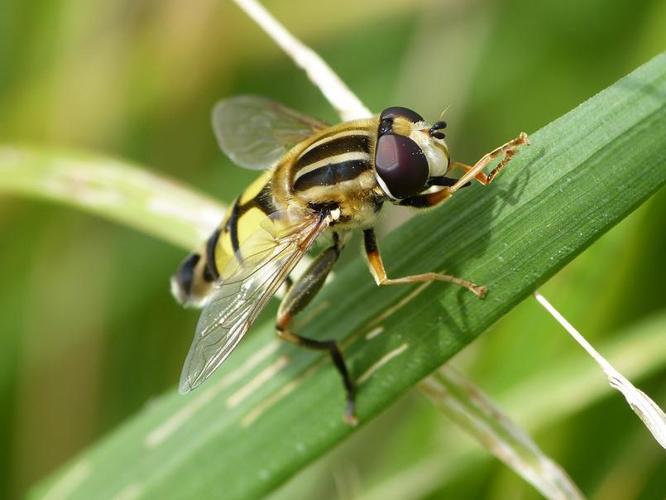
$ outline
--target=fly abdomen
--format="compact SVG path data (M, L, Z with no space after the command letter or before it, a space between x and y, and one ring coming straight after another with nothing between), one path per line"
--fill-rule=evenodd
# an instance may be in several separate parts
M198 253L192 253L185 258L172 278L172 291L174 295L180 303L184 303L191 292L194 276L195 268L201 257Z
M171 292L181 305L193 307L203 307L213 291L224 279L224 272L231 261L242 261L240 248L244 241L259 229L262 224L268 223L270 214L276 211L272 199L268 172L256 181L232 204L226 217L218 228L216 228L199 251L191 254L183 261L171 279Z
M207 265L207 259L199 253L192 253L183 260L176 271L171 278L171 290L172 294L180 304L189 307L201 307L210 291L214 279Z
M217 280L219 277L219 271L216 262L216 250L222 229L218 228L213 233L206 242L206 262L204 263L203 276L207 282ZM237 206L235 203L232 210L232 218Z

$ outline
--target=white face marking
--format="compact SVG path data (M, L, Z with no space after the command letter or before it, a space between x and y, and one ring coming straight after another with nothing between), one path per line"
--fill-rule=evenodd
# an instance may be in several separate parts
M418 122L413 125L412 131L409 136L421 149L425 155L428 161L430 177L437 176L444 176L448 168L449 162L448 151L448 147L443 139L437 139L431 136L428 132L430 125L424 122Z
M398 199L394 196L393 196L385 183L378 173L375 173L375 178L377 182L382 190L389 198L393 200L397 200Z

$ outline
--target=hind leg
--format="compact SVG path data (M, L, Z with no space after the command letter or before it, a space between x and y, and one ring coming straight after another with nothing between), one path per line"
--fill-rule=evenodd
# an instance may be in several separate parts
M295 333L292 328L293 318L299 312L310 302L321 288L327 276L337 260L341 250L339 239L335 234L334 244L317 257L303 275L291 285L280 306L276 324L276 330L279 337L288 342L310 349L328 352L342 379L346 394L346 408L344 416L346 422L352 425L356 425L355 406L355 387L348 370L341 351L335 340L317 340L301 336Z

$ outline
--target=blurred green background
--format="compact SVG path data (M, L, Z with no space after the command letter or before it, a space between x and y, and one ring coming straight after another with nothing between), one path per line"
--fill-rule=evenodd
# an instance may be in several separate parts
M254 174L234 167L218 152L209 124L209 111L217 98L240 93L263 94L320 118L337 121L333 112L310 82L236 6L223 0L163 1L5 0L0 5L0 142L93 151L142 164L229 202ZM30 486L176 383L197 315L180 309L169 296L168 279L184 252L136 232L74 210L25 199L0 197L0 456L0 499L22 496ZM384 0L313 2L291 0L264 2L279 19L323 56L372 110L394 105L411 106L432 121L447 105L448 139L454 158L470 162L521 131L534 132L666 48L666 3L658 0L518 1L456 0L430 1ZM415 391L336 450L292 480L275 497L368 498L390 491L398 498L539 498L534 490L497 461L471 452L475 446ZM666 308L666 194L663 190L548 283L542 290L597 347L622 337ZM534 438L565 469L588 496L605 499L663 498L666 490L665 455L617 394L607 395L540 427ZM529 299L452 362L499 400L548 367L564 369L591 360ZM666 358L640 373L640 386L666 406ZM539 390L561 390L556 380Z

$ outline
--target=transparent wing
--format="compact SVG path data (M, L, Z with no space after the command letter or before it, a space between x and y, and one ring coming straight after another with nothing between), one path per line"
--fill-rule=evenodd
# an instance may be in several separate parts
M221 150L235 163L245 168L259 170L271 167L292 147L314 133L327 128L327 124L299 113L274 101L256 96L237 96L217 102L213 110L212 117L213 128Z
M187 393L207 379L228 356L248 330L258 315L317 237L328 225L329 219L318 214L307 213L301 222L294 224L285 223L282 212L271 215L271 222L265 224L244 242L239 249L240 259L233 259L222 272L219 286L201 313L192 344L184 365L180 381L180 393Z

